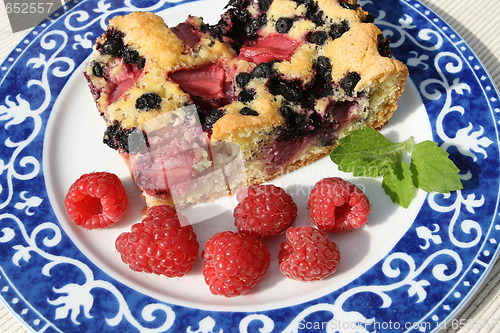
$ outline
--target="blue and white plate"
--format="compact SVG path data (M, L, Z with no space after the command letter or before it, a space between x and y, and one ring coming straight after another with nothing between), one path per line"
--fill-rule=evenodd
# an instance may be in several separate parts
M500 106L498 94L488 74L465 42L444 22L416 0L360 1L364 8L377 16L376 22L390 39L394 56L408 64L411 75L397 112L382 132L393 140L403 140L411 135L418 142L431 138L446 149L460 169L464 189L447 195L419 193L407 210L393 204L383 191L379 179L352 178L338 171L328 158L274 181L291 192L299 207L298 224L308 224L307 196L314 183L323 177L341 175L362 186L372 203L372 214L366 226L353 232L332 236L342 251L342 261L338 271L331 277L317 283L302 283L286 279L279 271L277 261L280 237L268 242L273 259L269 274L252 294L230 299L211 295L201 276L201 258L197 261L192 272L183 278L170 279L131 271L121 261L113 246L116 237L140 219L141 200L126 168L116 153L102 144L103 125L81 72L93 44L113 16L139 10L157 12L172 26L184 20L189 13L201 16L214 24L226 1L89 0L70 4L56 13L53 19L34 28L1 65L0 100L0 295L13 312L33 331L56 332L257 332L402 332L431 332L447 325L485 279L498 254L500 235L498 216L499 184L499 160L498 129ZM116 173L124 180L131 204L124 220L108 230L85 231L72 224L64 214L63 199L69 185L82 174L90 171L108 171ZM201 244L217 231L232 228L233 197L184 211L193 223Z

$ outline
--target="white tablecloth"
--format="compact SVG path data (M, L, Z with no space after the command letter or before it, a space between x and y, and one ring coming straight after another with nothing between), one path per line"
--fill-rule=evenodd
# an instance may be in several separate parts
M489 72L497 87L500 87L500 0L495 0L421 0L421 2L443 18L471 47ZM489 276L473 298L457 315L457 322L469 323L468 328L459 330L460 333L471 332L500 332L500 263L497 263L491 271ZM28 31L20 32L13 34L8 23L9 23L3 3L0 7L0 61L3 61L8 54L23 38ZM9 333L29 332L11 311L0 301L0 332ZM458 330L451 329L446 332L454 332ZM492 328L497 326L496 331Z

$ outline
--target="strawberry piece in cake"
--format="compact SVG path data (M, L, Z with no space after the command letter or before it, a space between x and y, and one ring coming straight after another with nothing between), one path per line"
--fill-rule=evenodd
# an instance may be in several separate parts
M85 74L98 107L108 126L103 141L122 154L149 206L174 201L179 206L209 200L234 192L240 188L267 181L313 162L329 154L340 138L352 130L366 126L379 128L387 122L396 109L408 75L406 66L392 57L388 41L373 23L373 15L366 12L355 1L293 0L236 0L230 2L217 24L205 24L201 18L191 16L178 26L169 28L159 16L151 13L134 13L113 18L103 36L97 40Z

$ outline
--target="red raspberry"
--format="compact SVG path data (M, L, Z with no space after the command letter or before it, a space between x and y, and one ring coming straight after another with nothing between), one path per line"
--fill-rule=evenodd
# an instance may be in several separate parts
M281 244L281 249L279 253L279 260L280 270L289 278L301 281L313 281L323 279L332 274L338 267L340 260L340 252L336 244L330 240L326 234L320 230L310 226L305 226L301 227L291 227L286 231L287 240Z
M106 172L95 172L83 175L71 185L65 198L64 204L67 214L71 220L81 227L88 229L95 229L106 228L112 225L122 218L126 210L128 204L128 200L126 192L120 179L114 174Z
M223 231L215 235L206 242L202 256L204 261L203 268L203 274L205 281L210 288L211 293L215 295L222 295L228 297L236 296L247 293L255 287L262 279L268 270L270 263L270 254L265 244L252 235L227 231Z
M289 226L293 224L297 217L297 206L290 195L282 188L272 185L252 185L246 190L241 191L236 195L239 202L234 211L235 224L239 231L258 236L273 236L284 232Z
M311 218L318 228L322 230L338 233L342 232L363 226L366 222L371 210L370 204L368 199L361 189L355 185L343 179L336 177L325 178L316 183L310 194L308 202L308 206Z
M141 222L137 223L132 226L131 231L120 234L115 243L116 249L121 255L122 260L133 270L142 272L159 274L169 277L179 277L184 275L190 271L193 263L198 256L199 246L195 233L191 225L181 222L185 217L177 213L173 207L166 205L149 207L145 215Z

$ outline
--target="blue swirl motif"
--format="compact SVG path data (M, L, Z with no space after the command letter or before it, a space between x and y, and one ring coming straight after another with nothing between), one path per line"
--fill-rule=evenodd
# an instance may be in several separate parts
M478 199L474 193L464 196L464 191L460 190L450 194L431 193L427 199L430 207L435 213L451 214L451 219L445 222L448 238L457 250L438 247L444 242L439 232L442 226L434 223L433 230L424 225L414 229L418 239L422 240L421 250L427 251L425 260L418 267L415 259L409 253L399 252L392 253L383 260L381 273L395 283L376 285L365 285L349 289L336 298L333 303L320 303L307 307L292 320L283 332L298 333L303 322L313 313L328 312L333 315L331 320L323 326L327 332L336 332L340 321L360 324L342 328L342 332L372 332L376 318L367 318L361 312L344 310L346 302L361 294L370 293L379 297L382 301L380 309L388 309L394 304L390 292L407 290L408 297L415 297L415 303L422 303L428 296L427 288L434 282L445 282L453 280L463 273L464 264L459 253L460 249L471 248L479 244L483 233L480 224L472 219L459 220L463 209L472 214L484 205L485 199L482 194ZM475 163L481 156L485 160L488 156L486 150L494 141L484 136L484 129L480 126L476 130L472 123L459 129L451 128L450 122L445 121L446 117L453 113L464 115L466 111L460 104L456 104L452 94L462 95L471 93L471 86L457 78L450 81L447 74L457 74L464 70L463 59L455 53L440 51L444 44L444 39L441 32L431 29L420 29L417 34L410 31L417 28L412 17L406 14L398 20L399 25L385 21L386 15L385 11L380 11L375 22L380 27L385 27L384 34L390 38L392 48L404 47L403 44L408 42L414 45L418 51L411 50L406 60L406 66L425 71L433 69L439 74L435 77L422 81L419 88L421 95L436 104L443 103L435 122L437 141L441 140L441 147L446 150L454 146L463 156L471 157ZM249 315L244 321L247 327L251 320L260 321L264 326L262 332L272 332L274 326L271 318L261 315ZM464 182L472 177L471 171L462 169L460 177ZM432 273L432 281L425 277L424 272L430 269ZM447 130L455 131L455 136L449 136L445 130L445 124ZM373 1L358 1L363 7ZM465 236L466 241L460 240L461 236ZM406 267L404 275L401 265Z
M460 94L471 93L471 87L457 78L450 83L446 78L446 73L454 74L462 71L464 65L462 60L458 55L448 52L443 52L438 54L434 62L434 65L441 79L429 79L422 82L420 88L422 95L431 100L437 100L441 99L444 91L445 101L436 121L436 130L439 137L444 143L440 146L446 150L453 146L463 155L472 158L475 163L478 159L479 153L484 160L488 157L486 149L494 142L488 138L483 136L484 128L480 126L476 131L473 124L469 122L467 126L457 130L454 138L447 135L444 129L445 118L452 113L457 113L462 117L466 112L463 106L453 104L452 93ZM473 193L464 198L462 191L457 191L455 200L446 206L443 202L453 198L448 194L430 194L429 203L433 210L443 213L452 212L453 214L448 230L448 235L454 246L461 248L469 248L478 244L483 234L480 224L472 219L458 220L463 207L470 213L474 214L476 209L484 205L485 199L482 194L479 198ZM475 236L472 240L464 242L456 238L457 226L460 227L459 232L469 235L474 232ZM472 178L471 170L467 170L465 174L461 174L462 181L466 181ZM436 86L433 90L429 92L429 86Z
M316 304L305 309L292 320L284 332L297 333L306 317L317 312L330 312L333 316L330 322L324 325L327 331L335 331L339 321L360 324L342 328L342 332L369 332L377 318L366 318L362 313L355 311L345 311L344 306L348 300L364 293L370 293L378 296L383 301L379 308L386 309L394 305L390 293L407 287L408 297L416 297L415 303L422 303L427 297L428 293L425 288L430 286L432 281L425 278L423 272L431 268L433 281L447 282L457 278L462 272L464 265L458 251L430 245L439 245L444 242L439 234L441 226L434 223L434 231L425 226L421 226L414 229L418 238L422 240L421 250L438 249L434 252L425 254L427 258L419 267L410 253L394 252L387 256L382 262L382 273L387 277L387 281L398 281L385 285L366 285L353 288L342 293L332 304L326 303ZM444 43L442 33L431 29L421 29L416 35L409 31L417 28L412 17L405 14L399 21L399 26L385 21L386 15L385 11L380 11L375 22L380 27L387 27L383 31L386 36L390 36L392 48L397 48L409 42L416 46L419 51L410 51L406 62L407 66L426 71L434 67L439 77L422 81L419 88L422 96L432 101L440 101L444 94L444 103L438 115L435 123L437 135L442 142L441 147L446 150L453 146L462 154L470 157L477 162L478 154L487 159L486 149L494 142L488 138L483 136L484 128L473 130L474 126L470 123L465 127L457 130L454 137L448 136L444 130L446 115L456 112L464 116L465 110L461 105L454 104L453 94L463 95L471 92L470 86L456 78L450 83L446 74L457 74L465 68L462 59L455 53L439 51ZM431 193L427 200L432 210L438 213L453 213L448 225L448 239L459 249L475 247L479 242L483 233L479 223L471 219L459 220L463 208L473 215L476 209L482 207L485 201L484 196L477 198L473 192L465 197L460 189L452 194ZM265 324L265 332L271 332L273 328L267 316L248 316ZM459 240L459 231L467 236L474 235L473 239L465 241ZM470 179L471 175L469 170L460 176L463 181ZM406 265L406 275L402 273L398 264ZM372 1L359 1L363 7ZM447 205L442 204L447 200L452 202Z
M13 214L0 214L0 224L5 225L10 221L17 225L27 246L19 244L12 246L15 251L11 261L17 266L21 267L21 259L28 263L33 253L49 261L42 268L42 274L51 277L51 271L59 265L70 265L79 269L85 278L85 282L81 284L69 283L59 288L52 288L55 293L63 295L53 300L48 298L47 302L55 307L55 319L63 319L69 316L75 325L79 324L78 318L82 308L84 317L91 319L90 311L93 305L94 299L91 293L93 289L102 289L114 296L118 302L119 307L115 317L106 319L107 325L116 326L124 319L142 332L163 332L171 326L175 318L175 314L169 306L162 304L150 304L144 307L141 314L145 320L152 321L156 319L155 311L163 311L166 315L166 320L160 327L152 329L143 327L133 316L123 295L111 282L94 279L94 273L88 266L77 260L63 256L54 255L40 248L39 241L45 247L52 248L58 246L61 241L63 235L59 227L51 222L40 223L29 235L23 221ZM0 243L6 243L12 241L16 234L15 230L9 226L1 229ZM42 236L48 234L52 237Z
M223 333L223 328L218 331L215 330L216 322L212 317L208 316L207 316L198 323L198 325L199 329L195 331L191 326L187 326L186 333ZM240 329L241 332L247 332L244 330ZM267 331L262 331L262 333L266 332Z
M57 57L67 43L67 34L61 31L53 31L44 35L40 41L40 46L47 51L55 51L47 58L48 53L40 53L38 57L29 59L26 65L34 70L42 70L40 80L31 79L27 83L27 89L34 88L42 90L42 100L39 106L33 109L28 99L19 94L14 97L7 95L5 99L5 104L0 106L0 121L5 122L3 126L7 133L16 134L17 129L25 131L31 128L31 133L23 140L16 141L10 137L6 138L4 144L12 153L8 161L0 160L0 174L6 173L6 188L0 184L0 194L5 197L0 204L0 210L10 205L14 195L13 180L31 181L39 174L41 169L39 160L31 155L23 156L25 150L36 138L41 133L43 122L41 114L47 110L51 102L52 93L48 78L65 78L73 72L75 65L73 59L66 57ZM24 191L19 194L22 200L14 205L16 209L26 209L27 215L33 215L30 209L38 206L42 203L42 199L36 196L28 196L28 192Z
M40 171L40 162L33 156L22 156L23 151L26 147L37 135L40 131L42 122L40 116L41 109L31 111L29 103L18 94L14 100L8 95L5 100L5 105L0 105L0 121L5 121L4 128L7 134L11 128L24 123L30 118L33 122L33 130L30 136L24 140L18 141L7 136L4 144L7 149L14 149L8 161L0 158L0 175L5 174L6 185L0 184L0 193L3 198L0 202L0 210L5 208L10 204L14 194L13 187L13 179L32 180ZM38 197L33 196L31 201L30 198L26 197L27 193L23 192L21 197L22 201L18 203L19 207L26 207L39 205L41 203Z

